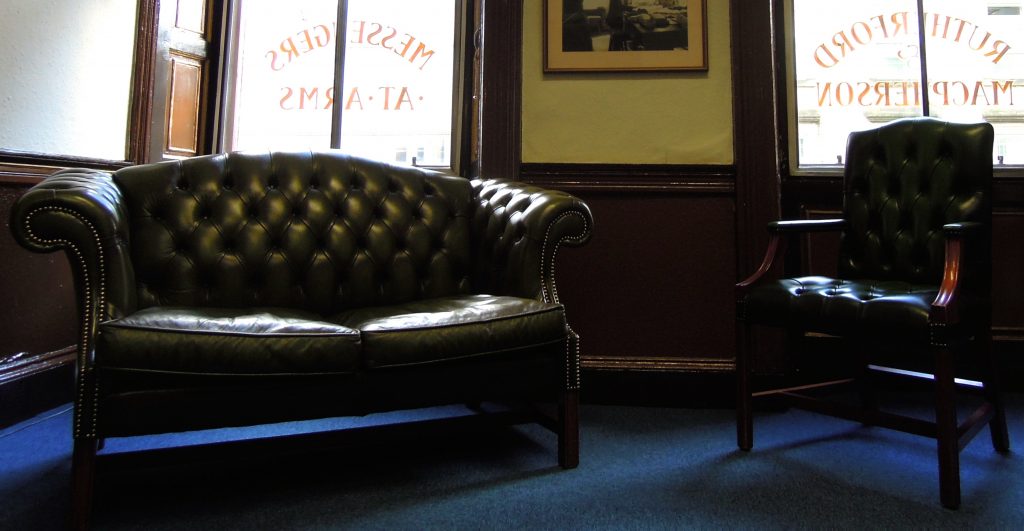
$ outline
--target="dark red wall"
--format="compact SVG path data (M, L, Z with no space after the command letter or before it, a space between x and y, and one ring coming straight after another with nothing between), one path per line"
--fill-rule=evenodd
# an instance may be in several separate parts
M20 184L0 184L0 217L4 222L4 230L0 232L0 289L4 302L0 307L0 321L3 325L3 332L0 336L0 367L14 355L24 352L35 354L58 351L76 343L75 302L68 263L63 253L35 254L25 250L16 243L11 235L9 218L12 204L29 186Z

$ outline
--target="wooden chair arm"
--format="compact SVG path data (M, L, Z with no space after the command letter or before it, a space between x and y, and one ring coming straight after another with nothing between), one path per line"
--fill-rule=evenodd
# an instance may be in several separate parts
M947 224L943 226L945 237L945 255L943 276L939 291L931 306L929 317L931 322L949 325L959 323L959 295L961 291L961 271L965 257L964 244L966 239L979 232L985 226L981 223L975 222L964 222Z
M762 279L772 268L780 257L784 257L787 246L788 235L815 232L837 231L846 228L846 219L816 219L814 220L782 220L769 223L767 227L770 234L769 246L758 270L735 286L737 300L742 299L752 287Z

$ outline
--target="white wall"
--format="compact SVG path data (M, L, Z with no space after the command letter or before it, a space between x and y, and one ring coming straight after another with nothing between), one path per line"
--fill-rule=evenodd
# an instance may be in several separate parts
M16 150L119 160L125 160L127 120L129 104L136 15L136 0L3 0L0 6L0 148Z

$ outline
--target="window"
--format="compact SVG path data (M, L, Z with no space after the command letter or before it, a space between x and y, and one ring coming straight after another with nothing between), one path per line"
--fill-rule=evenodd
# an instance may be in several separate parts
M923 0L924 16L919 18L917 0L864 0L858 1L788 0L786 6L789 23L787 46L791 100L791 157L795 160L794 171L840 165L849 131L869 128L902 117L928 115L955 122L992 122L996 132L995 165L1024 165L1024 27L1019 2L993 2L989 0Z
M228 151L244 149L316 149L339 147L352 154L412 165L408 146L416 146L415 164L456 171L461 106L465 8L462 0L343 0L347 15L345 24L338 24L339 0L297 0L290 2L236 2L233 13L234 25L229 56L223 148ZM343 49L340 61L336 59L340 43Z

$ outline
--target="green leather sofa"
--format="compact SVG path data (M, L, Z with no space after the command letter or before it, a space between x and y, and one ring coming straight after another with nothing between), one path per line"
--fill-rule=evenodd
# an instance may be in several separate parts
M80 318L74 404L73 517L82 525L89 513L97 447L104 438L339 416L449 404L522 399L558 403L557 414L546 424L558 434L558 464L568 469L578 464L579 339L569 326L555 286L555 257L559 246L585 244L592 228L592 215L584 203L568 194L502 180L469 180L420 169L394 166L329 151L292 153L231 153L131 167L114 172L63 169L22 195L12 211L11 228L19 243L36 252L66 251L72 268Z

